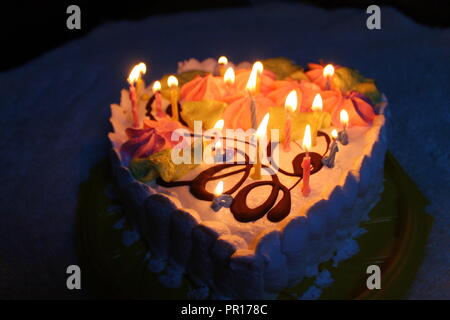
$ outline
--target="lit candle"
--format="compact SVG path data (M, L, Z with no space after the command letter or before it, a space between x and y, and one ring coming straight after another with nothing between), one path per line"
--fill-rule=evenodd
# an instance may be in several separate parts
M142 62L137 65L133 67L132 71L131 71L127 80L129 82L130 86L129 88L130 92L131 108L133 120L133 126L135 127L139 127L139 122L137 101L135 83L136 82L140 79L141 75L146 73L146 65Z
M222 162L224 154L222 146L221 137L222 139L222 130L224 126L224 120L220 118L215 124L213 128L214 130L215 128L214 136L215 134L215 145L214 143L215 160L217 162Z
M333 65L329 64L325 66L323 70L323 77L324 77L326 81L325 90L330 90L331 88L331 78L333 77L334 73L334 69Z
M253 167L253 172L251 176L252 179L256 180L260 180L261 178L261 166L262 168L261 159L261 141L266 135L267 127L269 119L269 113L266 113L266 114L260 124L256 132L256 138L257 142L256 151L256 159L255 163Z
M154 94L155 98L154 102L157 114L158 117L162 117L164 116L164 112L162 111L162 107L161 92L160 94L161 89L161 85L160 81L155 81L153 85L152 90Z
M253 68L250 74L246 87L246 89L249 95L250 99L250 108L251 120L252 128L256 130L256 103L254 97L254 96L256 92L257 70Z
M322 159L322 164L328 167L329 168L333 168L334 166L336 154L339 150L337 143L337 140L338 134L336 129L333 129L331 133L331 134L333 141L330 148L330 152L328 156L324 156Z
M229 94L231 90L234 86L235 80L235 73L233 68L231 67L229 67L224 74L223 79L224 77L224 82L226 86L228 92Z
M343 108L340 112L340 120L342 127L343 125L343 130L339 132L338 136L338 140L340 141L342 145L347 145L349 142L348 135L346 130L348 125L349 120L349 116L347 111L344 109Z
M296 90L292 90L287 96L285 102L285 106L287 117L286 115L285 134L284 139L283 148L285 152L289 152L290 150L291 133L292 129L292 113L297 109L298 101L297 94Z
M178 112L178 80L175 76L171 75L170 77L169 75L167 82L170 89L170 95L171 101L172 119L176 121L180 120L179 119Z
M220 56L218 60L219 70L219 74L222 78L224 75L226 66L228 65L228 61L227 57L223 56Z
M311 147L311 129L309 124L306 125L306 126L302 145L306 152L306 154L301 164L303 171L302 182L303 180L302 189L302 193L305 197L309 195L311 190L309 184L310 171L311 161L309 154L309 151Z
M215 212L217 212L223 207L228 208L231 206L233 199L231 195L226 194L222 194L223 192L224 185L223 181L219 181L215 188L214 195L215 196L212 202L211 207Z
M263 71L263 64L259 61L257 61L253 64L252 71L255 70L256 76L256 80L255 93L256 95L260 93L261 79L261 75Z
M313 128L312 141L312 145L316 145L316 139L318 130L322 127L325 115L326 114L322 112L323 106L323 101L321 96L318 92L314 98L312 104L311 109L313 113Z

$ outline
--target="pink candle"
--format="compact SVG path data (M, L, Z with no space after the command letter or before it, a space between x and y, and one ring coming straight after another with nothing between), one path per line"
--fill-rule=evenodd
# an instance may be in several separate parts
M298 102L297 94L295 90L292 90L287 96L285 102L285 107L287 115L286 118L287 116L285 127L285 134L284 138L283 149L285 152L289 152L290 150L291 135L292 129L292 121L291 114L296 110Z
M155 81L155 82L153 85L152 90L154 93L155 97L154 104L156 109L157 117L159 117L160 118L165 116L164 112L162 110L162 100L160 91L161 89L161 84L159 81Z
M291 135L292 127L292 123L291 118L288 114L288 116L285 127L285 136L283 146L283 148L285 152L289 152L291 148L290 147Z
M303 174L302 181L303 181L302 188L302 193L305 197L309 195L311 191L309 184L310 171L311 165L311 160L309 154L309 150L311 146L311 133L310 124L306 125L303 141L303 148L304 148L306 152L306 156L304 157L301 165L303 170Z
M305 197L309 195L311 190L309 185L310 169L310 159L309 152L307 152L305 157L304 157L302 162L303 174L303 180L302 193Z
M130 84L130 89L129 87L130 92L129 96L130 96L131 103L131 107L133 119L133 125L134 127L138 127L139 125L139 121L137 109L136 92L135 86L132 84Z
M140 79L141 75L146 73L146 65L142 62L135 66L134 66L128 77L128 81L130 85L130 89L129 87L130 92L129 96L131 101L131 111L133 119L133 126L135 127L139 127L138 109L136 91L134 84L136 82Z

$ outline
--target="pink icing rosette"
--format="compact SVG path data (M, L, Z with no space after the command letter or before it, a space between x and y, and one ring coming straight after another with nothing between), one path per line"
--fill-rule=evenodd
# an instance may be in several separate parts
M344 95L338 90L322 91L323 105L323 110L331 113L333 126L341 127L340 118L340 112L344 109L348 112L349 118L349 126L367 126L371 125L375 116L374 108L367 97L360 93L352 91Z
M312 104L314 98L316 94L321 92L320 87L317 85L308 81L303 80L299 81L290 79L286 80L282 80L274 81L272 85L272 91L266 95L273 101L276 106L284 106L286 97L292 90L296 90L297 94L299 108L296 110L299 112L310 111Z
M121 158L127 166L133 158L146 158L152 154L168 148L170 148L179 143L178 141L172 141L171 138L173 131L182 127L179 122L167 118L163 118L157 121L146 119L144 121L144 127L140 129L134 128L127 128L126 133L129 139L121 146L120 150Z

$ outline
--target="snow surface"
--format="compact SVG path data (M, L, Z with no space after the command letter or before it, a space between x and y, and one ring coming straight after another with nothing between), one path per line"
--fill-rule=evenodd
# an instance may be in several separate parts
M78 263L75 228L77 196L80 183L88 178L89 169L108 154L109 104L119 101L121 88L126 86L126 78L131 66L142 60L148 63L147 81L176 70L177 62L193 57L200 59L224 54L234 61L252 60L285 55L304 65L319 58L358 69L365 75L376 79L380 88L389 98L392 116L388 125L389 148L431 201L429 212L436 218L427 247L427 254L409 294L409 298L450 298L450 158L450 116L448 111L450 87L448 62L450 57L450 30L419 26L392 8L382 8L382 30L369 31L365 26L366 13L362 10L352 9L328 11L303 5L270 3L254 7L159 16L136 22L120 22L101 26L86 36L50 52L19 68L0 74L0 95L2 139L0 143L1 184L0 247L0 298L90 297L88 290L70 291L65 287L67 265Z

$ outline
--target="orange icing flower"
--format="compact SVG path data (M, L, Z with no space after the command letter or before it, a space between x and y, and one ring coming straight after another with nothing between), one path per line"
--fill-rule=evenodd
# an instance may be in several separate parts
M316 84L322 89L325 89L326 84L326 80L324 76L323 75L323 70L325 66L321 65L322 64L309 63L308 66L309 70L305 72L309 79ZM335 65L334 68L336 69L340 67Z
M215 77L210 74L203 77L197 76L192 80L183 85L180 92L181 94L181 100L186 101L219 100L226 94L224 83L222 77Z
M251 100L247 95L246 97L242 97L232 103L225 109L223 117L225 122L225 128L237 129L242 128L240 129L246 130L251 128L251 117L250 106ZM273 106L273 102L269 99L261 95L255 96L256 108L256 119L258 124L261 122L264 116L268 111L269 107Z
M272 90L272 85L276 78L275 74L273 72L264 69L262 73L257 76L260 78L260 93L264 95L268 93ZM251 70L247 69L242 69L238 70L235 70L236 76L235 84L238 91L245 93L248 80L250 76Z
M304 80L300 81L290 79L286 80L282 80L274 81L272 85L272 91L266 95L273 101L276 106L284 106L285 100L288 94L294 89L297 93L298 103L298 107L297 112L311 111L312 102L316 94L321 92L320 87L313 83Z

